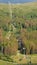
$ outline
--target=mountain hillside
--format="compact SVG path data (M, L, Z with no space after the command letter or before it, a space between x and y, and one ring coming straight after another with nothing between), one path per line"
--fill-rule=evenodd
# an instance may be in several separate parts
M11 3L11 9L8 4L0 4L0 50L1 52L3 46L3 53L6 54L10 55L15 54L16 54L16 53L18 49L18 43L20 42L16 41L21 39L21 40L20 44L22 42L24 49L25 47L27 51L25 52L28 54L30 54L32 49L32 53L36 53L37 53L37 2L33 3L21 4L17 5L19 4L13 5Z

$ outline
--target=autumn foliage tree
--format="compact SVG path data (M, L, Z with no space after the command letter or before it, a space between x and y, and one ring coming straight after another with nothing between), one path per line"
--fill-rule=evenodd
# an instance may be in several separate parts
M9 39L4 38L6 39L4 41L5 51L5 55L13 55L17 53L18 47L18 43L16 39L16 38L12 32L11 35Z
M26 45L27 51L26 53L30 54L31 53L35 53L35 49L37 49L37 40L36 42L37 38L36 31L34 33L33 31L29 32L25 29L24 28L21 32L20 38L21 37L25 48ZM33 40L34 40L34 41L33 42Z
M0 29L0 50L2 53L2 48L3 40L2 29Z

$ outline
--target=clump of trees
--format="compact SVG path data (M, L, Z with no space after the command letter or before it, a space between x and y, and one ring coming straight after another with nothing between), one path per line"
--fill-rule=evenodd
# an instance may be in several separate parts
M37 43L36 39L37 41L36 32L31 31L33 32L29 32L25 29L21 31L21 35L20 36L22 39L24 45L24 49L26 47L27 50L26 51L27 54L31 54L35 53L35 49L37 48ZM33 34L32 35L32 33L33 33Z
M0 28L0 52L6 55L12 55L16 54L16 53L18 49L18 43L16 39L16 38L12 32L11 35L9 39L8 39L5 37L3 37L2 30Z

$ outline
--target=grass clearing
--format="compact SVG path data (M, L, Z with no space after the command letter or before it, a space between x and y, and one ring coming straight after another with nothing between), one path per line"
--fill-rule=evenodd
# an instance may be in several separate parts
M37 54L33 54L33 55L22 55L22 54L20 54L15 56L11 56L12 59L13 59L14 62L3 61L3 60L0 60L0 65L18 65L19 64L19 65L21 64L21 65L23 65L23 64L25 65L25 64L28 64L31 59L31 61L33 65L35 64L36 65L37 64ZM36 63L36 64L35 63Z

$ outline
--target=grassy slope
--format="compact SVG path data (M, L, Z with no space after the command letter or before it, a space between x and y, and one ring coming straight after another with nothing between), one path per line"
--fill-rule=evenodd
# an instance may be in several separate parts
M10 62L8 62L6 61L0 60L0 65L14 65Z
M37 64L37 55L26 55L26 56L20 54L19 56L17 55L13 57L14 60L14 62L3 61L3 60L0 60L0 65L17 65L17 64L26 64L26 63L29 63L30 59L29 58L31 58L31 61L33 64ZM18 60L21 59L21 61ZM12 58L12 57L11 57ZM15 63L14 63L15 62Z

